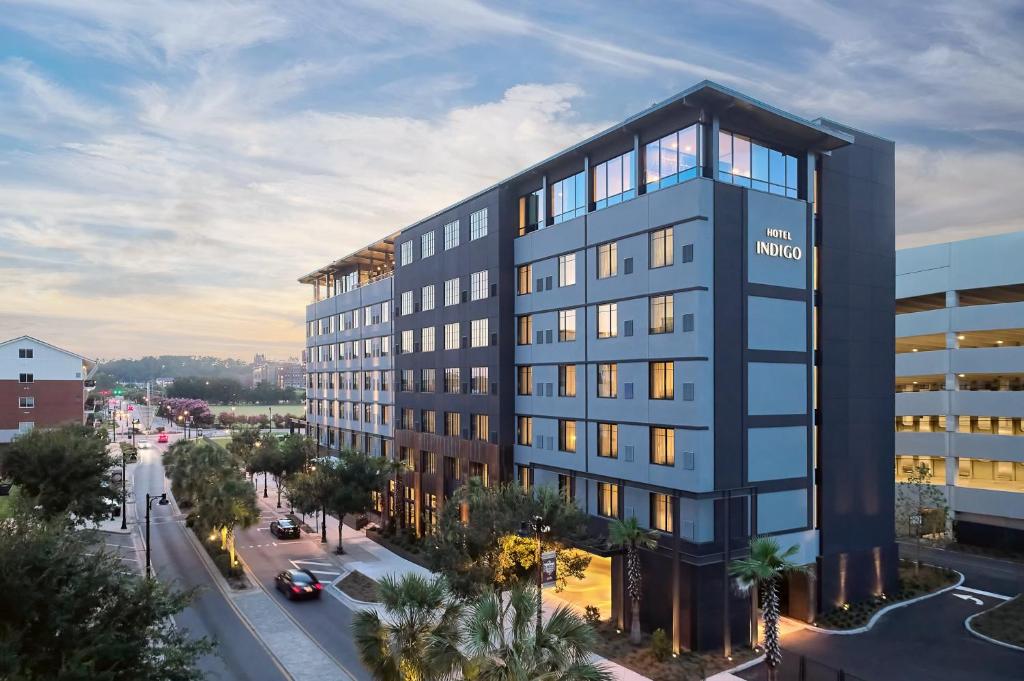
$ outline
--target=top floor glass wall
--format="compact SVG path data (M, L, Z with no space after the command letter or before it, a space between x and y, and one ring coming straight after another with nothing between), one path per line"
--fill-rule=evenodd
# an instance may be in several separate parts
M644 161L645 189L649 192L695 178L701 174L700 161L701 135L699 123L662 137L647 144L644 150Z
M623 154L595 166L593 172L593 193L595 209L600 209L636 197L636 174L635 153L631 150Z
M799 185L798 174L798 165L796 157L768 147L745 136L725 131L719 131L719 180L758 190L786 196L792 198L797 198Z
M581 172L555 183L551 187L551 216L555 224L583 215L587 212L585 185L585 172Z

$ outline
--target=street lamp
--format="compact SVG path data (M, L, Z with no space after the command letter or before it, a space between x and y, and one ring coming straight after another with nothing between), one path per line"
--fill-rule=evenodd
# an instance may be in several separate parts
M544 518L539 515L535 515L532 519L531 524L531 528L535 534L537 542L537 551L536 555L537 565L537 627L536 634L539 640L540 633L542 628L542 602L543 580L542 543L543 536L549 533L551 528L544 522Z
M147 492L146 497L145 537L146 553L146 560L145 569L147 578L151 577L151 559L150 536L150 514L153 501L157 501L162 506L170 504L166 497L166 493L163 493L159 496L152 496Z
M184 418L183 421L184 435L186 440L188 439L189 411L184 409L183 414Z
M122 460L121 464L122 472L122 508L121 513L122 519L121 526L121 530L127 530L126 505L126 453L124 449L122 449Z

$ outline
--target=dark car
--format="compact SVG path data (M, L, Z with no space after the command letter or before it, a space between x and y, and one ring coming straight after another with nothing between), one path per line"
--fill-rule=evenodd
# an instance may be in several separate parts
M319 598L322 592L323 586L319 581L310 571L303 569L291 569L280 572L275 578L276 588L281 591L291 600L306 598Z
M299 529L290 519L273 520L270 524L270 531L275 537L282 538L300 538L300 533Z

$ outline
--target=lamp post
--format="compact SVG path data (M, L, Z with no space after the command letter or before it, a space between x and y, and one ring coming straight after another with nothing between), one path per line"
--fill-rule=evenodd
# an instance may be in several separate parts
M151 558L150 535L150 515L153 501L158 501L159 505L168 505L169 503L166 497L166 493L163 493L159 496L152 496L147 492L146 497L145 537L146 555L146 560L145 569L147 578L151 578Z
M126 505L126 453L122 448L122 467L122 507L121 514L122 518L121 527L122 530L127 530Z
M535 534L537 542L537 550L536 554L537 566L537 624L536 635L538 641L542 627L542 601L543 579L542 544L543 535L550 533L550 527L544 523L544 518L539 515L535 515L531 522L531 528Z

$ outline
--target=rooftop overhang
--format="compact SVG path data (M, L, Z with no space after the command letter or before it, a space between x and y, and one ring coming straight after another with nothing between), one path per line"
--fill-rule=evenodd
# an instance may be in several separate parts
M395 232L325 266L306 274L298 279L299 283L311 284L328 274L334 274L354 267L369 268L394 263L394 242L401 232Z

